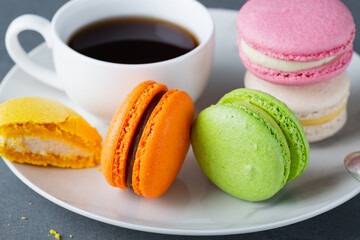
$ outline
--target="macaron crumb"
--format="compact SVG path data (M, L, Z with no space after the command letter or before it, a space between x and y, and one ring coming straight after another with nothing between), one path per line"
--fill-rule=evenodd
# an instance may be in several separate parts
M97 171L100 172L101 172L101 168L98 168Z
M32 202L29 202L28 205L31 206L32 204Z
M73 238L73 235L68 236L71 238Z
M50 232L50 234L54 234L56 239L60 240L61 238L60 234L55 231L56 230L51 229Z
M27 220L27 217L22 217L22 220Z

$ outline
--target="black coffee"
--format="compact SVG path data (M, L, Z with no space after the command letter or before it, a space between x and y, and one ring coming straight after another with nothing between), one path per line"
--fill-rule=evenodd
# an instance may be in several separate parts
M174 24L161 20L150 18L114 18L96 22L84 27L73 34L68 43L71 48L80 53L92 58L108 62L128 64L140 64L158 62L178 57L192 50L198 45L198 41L190 32L183 28Z

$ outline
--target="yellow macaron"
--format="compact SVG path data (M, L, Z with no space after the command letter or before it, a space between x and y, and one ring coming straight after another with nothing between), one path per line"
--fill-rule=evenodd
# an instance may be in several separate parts
M93 167L100 163L101 148L102 138L96 129L92 127L77 113L55 100L51 99L36 97L23 97L10 100L0 105L0 155L10 161L21 163L27 163L36 165L78 168Z

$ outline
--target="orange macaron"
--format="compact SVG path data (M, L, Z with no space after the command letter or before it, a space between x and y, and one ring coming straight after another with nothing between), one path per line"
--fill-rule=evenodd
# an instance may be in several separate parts
M113 117L104 142L101 157L102 170L106 180L111 185L122 189L131 188L136 194L149 198L155 198L163 194L170 187L180 170L189 148L190 144L190 131L194 116L194 105L192 99L187 93L175 89L169 90L165 85L151 81L146 81L138 85L127 97Z

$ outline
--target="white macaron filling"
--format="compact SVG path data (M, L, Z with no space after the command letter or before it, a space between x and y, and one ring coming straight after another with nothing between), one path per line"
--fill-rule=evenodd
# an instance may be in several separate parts
M20 152L30 151L30 152L39 154L43 155L52 154L66 156L70 156L75 155L79 156L86 157L90 156L90 154L82 149L65 142L60 141L51 139L42 139L38 137L27 137L9 138L5 138L0 135L0 146L6 145L11 148L15 151Z
M319 67L330 62L336 58L335 56L328 57L317 61L309 62L296 62L283 60L274 58L266 55L256 50L250 46L241 38L241 48L244 54L253 62L259 65L272 69L280 71L289 72L294 72Z

